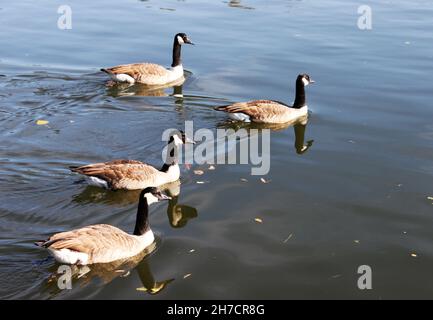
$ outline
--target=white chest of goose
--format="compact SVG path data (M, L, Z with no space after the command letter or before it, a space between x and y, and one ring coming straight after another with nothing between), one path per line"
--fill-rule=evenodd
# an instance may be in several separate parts
M237 121L264 123L276 123L274 124L293 122L302 117L306 116L308 113L308 107L306 103L305 90L305 86L315 82L306 74L301 74L297 76L296 85L296 94L293 106L290 106L280 102L271 100L256 100L245 102L241 102L230 105L216 107L215 109L219 111L223 111L228 113L230 118Z
M148 211L149 207L152 203L171 198L159 192L156 188L147 188L140 193L135 226L133 234L129 234L116 227L105 224L92 225L70 231L55 234L45 241L36 242L35 244L40 247L46 248L58 263L67 264L87 265L98 263L107 263L136 256L148 247L154 242L154 235L150 227L148 217Z
M177 33L174 38L172 60L171 68L166 68L160 65L151 63L138 63L121 65L113 67L100 69L109 75L111 79L117 82L126 82L132 84L139 83L151 86L166 85L175 82L184 77L184 71L181 59L181 46L184 44L193 44L185 33Z

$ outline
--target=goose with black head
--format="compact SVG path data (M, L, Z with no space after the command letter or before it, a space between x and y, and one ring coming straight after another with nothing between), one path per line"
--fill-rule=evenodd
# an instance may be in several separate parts
M180 176L180 170L178 162L178 150L184 143L194 143L192 140L185 136L184 132L176 130L170 137L167 144L167 150L169 150L169 154L167 154L167 159L160 170L148 164L135 160L116 160L108 162L90 164L78 167L70 167L71 171L85 176L87 183L94 186L115 190L123 189L126 190L134 190L143 189L149 187L157 187L170 182L178 180Z
M278 124L294 122L308 114L308 107L306 103L305 88L308 85L315 82L306 74L299 74L296 80L296 92L294 104L290 106L281 102L272 100L256 100L245 102L241 102L225 106L221 106L214 108L218 111L222 111L227 113L231 119L238 121L274 124Z
M134 257L151 245L154 241L154 235L149 224L149 206L153 203L170 199L155 188L145 188L140 194L136 218L136 222L133 234L129 234L116 227L105 224L92 225L70 231L58 233L43 241L35 242L37 246L47 249L52 256L60 263L65 264L69 264L86 265L100 263L107 263L123 259Z
M184 77L184 71L181 59L181 46L185 44L193 44L189 38L185 33L179 33L174 36L172 59L172 63L170 69L160 65L151 63L138 63L121 65L109 68L104 68L100 70L110 75L111 79L117 82L126 82L131 84L138 83L144 84L150 86L158 86L173 83Z

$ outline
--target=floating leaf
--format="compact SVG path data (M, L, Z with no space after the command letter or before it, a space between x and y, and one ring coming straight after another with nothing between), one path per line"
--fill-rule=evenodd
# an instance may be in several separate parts
M267 180L263 178L261 178L260 181L265 184L269 183L271 180Z
M191 273L187 273L189 274L185 274L183 277L183 279L185 279L191 276Z
M359 244L361 242L358 240L354 240L354 244L355 243Z
M203 175L204 173L204 171L202 170L194 170L194 174L199 175Z
M192 249L188 252L191 253L195 252L195 249Z
M45 125L49 123L49 121L45 120L37 120L36 123L38 125Z
M243 182L248 182L248 180L244 178L241 178L240 181Z
M419 256L415 253L411 253L411 257L417 258L415 257Z
M291 234L282 242L286 243L292 238L293 234Z
M263 220L260 218L255 218L254 220L258 223L263 223Z
M427 199L433 201L433 197L432 196L428 196Z
M146 292L148 291L148 289L144 287L139 287L141 288L136 288L137 291L141 291Z

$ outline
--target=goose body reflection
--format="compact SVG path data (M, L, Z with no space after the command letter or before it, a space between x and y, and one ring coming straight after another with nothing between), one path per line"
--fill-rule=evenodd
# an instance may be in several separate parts
M254 7L248 6L243 5L241 2L241 0L231 0L228 2L228 6L234 8L249 9L251 9L249 10L254 9Z
M170 278L165 280L159 281L156 280L152 272L148 263L144 259L136 268L136 270L142 283L143 287L137 288L138 291L143 291L151 295L155 295L159 293L165 289L173 280L174 282L174 278Z
M71 171L83 175L88 183L94 186L115 190L123 189L132 190L143 189L149 187L156 187L179 179L180 175L180 170L177 157L178 153L177 150L183 143L194 143L192 140L188 139L182 131L171 134L168 144L169 153L166 163L159 170L148 164L134 160L116 160L108 162L91 164L79 167L71 167Z
M273 131L279 131L284 130L292 126L294 130L295 140L294 146L297 154L304 154L313 144L315 140L309 140L305 142L305 133L308 121L308 116L306 115L298 119L294 122L275 124L254 123L236 122L232 122L228 121L221 123L217 126L218 128L231 129L236 131L240 129L245 129L249 132L248 130L253 129L269 129Z
M283 124L297 121L299 119L308 115L308 107L306 103L305 90L305 86L315 82L306 74L301 74L297 76L296 85L296 95L293 107L280 102L272 100L256 100L245 102L241 102L225 106L221 106L214 108L218 111L227 112L230 118L236 121L264 123L270 123Z
M182 97L182 86L185 82L185 78L182 78L168 85L156 86L150 86L137 83L137 84L132 85L124 83L120 83L116 85L108 87L107 94L114 97L133 96L165 97L169 96ZM171 95L167 90L168 87L173 87L173 91Z
M307 124L307 121L303 121L298 123L294 125L295 139L295 147L297 154L304 154L312 145L314 141L315 140L308 140L305 144L305 132Z
M181 46L184 44L193 44L185 33L179 33L175 35L173 45L173 52L171 68L166 68L160 65L149 63L138 63L121 65L109 68L104 68L100 70L110 75L111 79L117 82L125 82L130 84L139 83L152 86L165 85L175 82L184 77L184 71L181 60Z
M152 295L156 295L165 289L175 278L171 278L160 281L156 280L150 266L149 256L156 248L155 242L137 255L133 257L108 263L103 263L83 266L79 265L71 265L71 279L73 287L78 286L83 287L88 285L94 280L101 280L103 285L106 285L119 277L124 278L128 277L132 272L137 271L142 286L135 285L137 291L144 292ZM57 272L57 266L53 266L47 282L47 288L51 291L59 291L57 284L59 277L63 274Z
M193 207L186 205L182 204L178 204L181 188L180 180L160 187L161 191L162 190L170 196L169 202L167 208L167 214L170 225L174 228L180 228L185 227L189 220L196 218L198 215L197 209Z
M69 264L85 265L99 263L106 263L135 256L151 245L154 241L154 235L150 227L148 219L148 210L150 204L163 200L170 199L155 188L147 188L141 192L137 211L136 222L133 234L129 234L113 226L105 224L92 225L70 231L55 234L45 241L36 242L35 244L48 250L53 257L60 263Z

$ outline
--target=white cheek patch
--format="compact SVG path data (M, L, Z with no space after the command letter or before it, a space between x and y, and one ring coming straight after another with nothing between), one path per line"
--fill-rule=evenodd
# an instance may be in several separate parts
M177 39L178 43L182 45L183 44L184 44L183 38L179 36L177 36Z
M147 200L148 205L158 202L158 198L152 194L150 193L146 194L145 196Z
M306 79L304 77L302 80L304 84L304 86L310 85L309 84L310 82Z
M179 137L178 135L174 135L174 142L176 146L182 145L183 143L183 142Z

